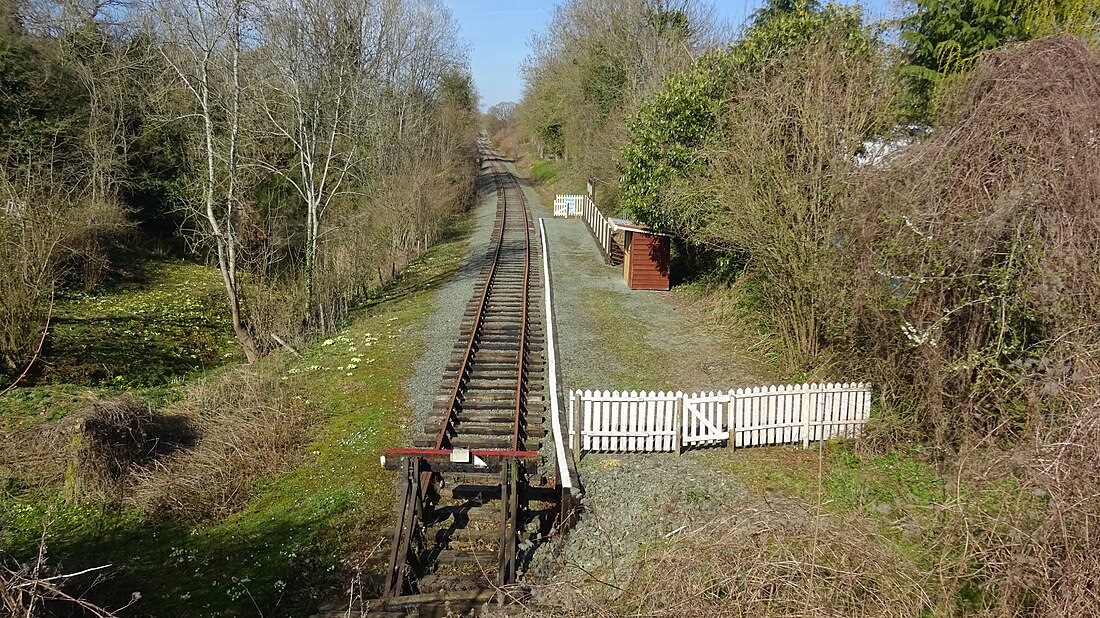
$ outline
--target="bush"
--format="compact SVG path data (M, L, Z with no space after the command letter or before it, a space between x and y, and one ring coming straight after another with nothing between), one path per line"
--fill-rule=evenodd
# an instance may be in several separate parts
M116 503L123 500L133 485L134 475L154 464L157 459L177 450L191 446L196 438L194 425L188 418L154 412L148 404L128 393L107 399L92 401L59 421L23 430L0 441L0 472L24 486L63 484L66 500L94 499Z
M220 517L234 512L245 505L259 479L282 472L305 455L300 447L307 435L310 417L306 406L287 394L278 381L246 369L239 369L191 387L186 398L169 409L171 413L190 420L196 428L198 438L193 447L179 450L136 472L130 501L151 514L170 513L197 520Z
M855 267L848 293L851 321L833 325L850 336L851 356L872 361L864 367L880 385L895 414L906 414L906 408L922 411L904 421L943 447L978 439L991 432L1010 440L1037 426L1065 427L1079 411L1078 398L1099 397L1095 351L1100 343L1100 275L1094 267L1100 254L1100 56L1074 37L1044 39L990 55L957 94L931 138L906 150L883 168L864 174L861 201L865 215L848 227L850 257Z
M679 222L687 243L723 254L744 267L756 306L770 317L784 342L786 370L795 373L821 363L826 328L839 297L844 294L842 272L844 228L853 204L848 177L865 137L889 125L893 117L891 90L881 58L869 50L853 51L843 31L818 43L790 51L761 69L739 73L719 115L720 137L709 138L707 147L681 156L706 163L701 172L670 182L651 203L665 212L657 217L662 222Z

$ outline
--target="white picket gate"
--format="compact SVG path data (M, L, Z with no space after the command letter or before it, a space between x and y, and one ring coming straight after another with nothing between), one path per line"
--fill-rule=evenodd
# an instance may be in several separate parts
M731 403L733 399L729 393L701 394L692 393L691 395L683 395L684 417L683 421L682 444L687 445L704 445L720 443L726 443L730 436L727 420Z
M584 202L590 198L586 195L556 195L554 202L554 217L575 217L581 215Z
M863 383L814 384L761 387L704 393L569 390L569 432L572 446L576 451L625 452L679 451L686 447L727 445L731 448L800 443L806 447L810 442L841 436L855 437L871 413L871 385Z

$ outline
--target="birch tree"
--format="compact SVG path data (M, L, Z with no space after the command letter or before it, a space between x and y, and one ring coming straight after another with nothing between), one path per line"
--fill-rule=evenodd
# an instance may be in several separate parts
M352 0L272 0L261 10L259 31L264 42L263 65L270 71L260 95L260 112L266 121L262 130L288 142L293 152L292 165L283 168L276 162L265 162L270 171L282 176L295 190L304 204L305 225L304 272L307 297L312 304L315 299L314 279L318 261L324 214L334 199L346 191L350 175L360 155L362 140L353 133L366 127L362 104L364 84L358 66L371 13L370 3ZM325 322L323 305L318 305L321 322Z
M239 278L239 253L240 241L236 224L240 204L239 187L242 83L241 76L242 36L246 28L244 7L241 0L173 0L159 4L157 30L163 41L160 48L166 62L191 100L191 112L187 117L197 120L201 128L199 149L202 169L199 196L194 213L203 231L213 242L217 262L228 300L233 330L249 362L257 361L259 354L255 340L242 316L242 290Z

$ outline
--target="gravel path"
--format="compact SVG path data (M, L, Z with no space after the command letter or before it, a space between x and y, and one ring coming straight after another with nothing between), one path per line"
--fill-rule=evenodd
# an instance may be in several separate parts
M565 388L707 390L761 383L741 357L734 354L729 340L672 292L628 290L619 267L608 267L582 220L550 219L551 211L533 189L525 187L529 199L545 220L553 281L559 363ZM704 525L728 505L742 501L748 493L736 480L706 462L725 455L722 451L696 451L683 454L648 454L586 455L577 467L585 492L583 517L564 539L540 546L528 566L527 583L536 584L535 601L569 604L570 590L613 596L630 578L648 548Z

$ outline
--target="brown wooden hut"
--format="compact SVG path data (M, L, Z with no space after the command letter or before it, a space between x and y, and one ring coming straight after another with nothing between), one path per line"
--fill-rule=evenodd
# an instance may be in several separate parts
M623 275L629 288L637 290L670 290L670 239L668 235L652 231L644 226L622 219L611 219L612 226L623 233L624 241Z

